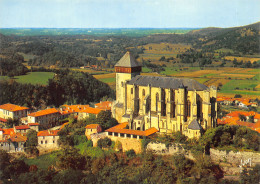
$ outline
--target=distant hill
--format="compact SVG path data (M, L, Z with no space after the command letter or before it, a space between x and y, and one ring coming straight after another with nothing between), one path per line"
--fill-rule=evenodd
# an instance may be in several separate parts
M250 54L259 53L260 55L259 46L260 26L260 22L258 22L253 24L245 26L230 28L207 28L196 30L191 31L186 34L193 35L199 35L203 38L201 42L196 45L196 47L213 50L224 48L231 49L235 51L241 52L244 54Z

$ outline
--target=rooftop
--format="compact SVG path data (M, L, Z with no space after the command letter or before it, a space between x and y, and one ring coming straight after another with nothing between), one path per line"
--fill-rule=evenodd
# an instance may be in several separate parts
M87 129L95 129L99 127L101 125L97 124L90 124L85 127Z
M148 136L153 134L159 131L155 128L151 128L144 131L139 130L125 129L128 124L127 122L125 123L120 123L120 124L106 130L106 132L109 132L120 133L132 135L143 136Z
M44 131L39 131L37 134L37 136L57 136L59 131L61 130L42 130Z
M133 85L133 84L141 86L144 86L151 85L151 87L159 87L169 89L177 89L182 85L184 85L189 90L196 90L200 91L207 90L208 88L208 87L196 81L196 80L184 78L165 77L151 76L145 76L137 75L137 76L131 79L129 83L129 84Z
M27 115L30 116L35 117L42 116L50 114L58 113L57 109L53 108L49 109L47 109L39 111L29 114Z
M137 67L142 65L138 63L135 59L133 55L128 51L127 51L123 57L117 62L115 66L118 67Z
M80 111L82 113L87 113L94 114L98 114L103 110L100 109L89 107L85 109Z
M21 125L19 126L15 126L16 131L17 130L21 130L30 129L28 125Z
M200 130L203 128L201 126L195 118L188 126L188 129L196 130Z
M106 101L102 102L95 104L96 108L98 108L104 110L111 110L111 108L112 102L110 101Z
M17 111L30 109L28 107L24 107L12 104L2 104L4 105L0 105L0 109L2 109L14 112Z

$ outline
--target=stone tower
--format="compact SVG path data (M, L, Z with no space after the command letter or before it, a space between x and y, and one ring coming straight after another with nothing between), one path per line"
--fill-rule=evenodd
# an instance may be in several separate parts
M125 95L124 86L126 82L130 80L137 75L140 75L141 70L141 66L135 59L128 50L125 55L120 59L118 63L117 62L115 66L116 78L116 99L117 103L122 103L125 101L124 97Z
M117 62L115 66L116 78L116 94L115 113L114 117L120 122L121 121L121 117L125 114L126 106L126 87L126 82L131 80L134 77L138 75L140 75L140 73L142 69L141 64L138 63L128 50L125 55Z

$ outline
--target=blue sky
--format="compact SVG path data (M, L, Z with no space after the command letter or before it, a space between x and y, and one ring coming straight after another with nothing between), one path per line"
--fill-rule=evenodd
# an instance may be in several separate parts
M63 28L148 28L178 28L182 27L187 28L212 27L230 27L246 25L260 21L260 0L0 0L0 28L19 27L28 27Z

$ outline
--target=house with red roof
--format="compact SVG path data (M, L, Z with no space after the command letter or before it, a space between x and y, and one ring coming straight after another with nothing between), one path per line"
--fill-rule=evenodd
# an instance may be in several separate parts
M232 112L231 112L221 119L218 119L218 124L221 125L226 125L224 124L232 125L245 126L251 129L259 132L260 134L260 114L259 114L256 112L252 111L248 112L242 111L234 111Z
M0 118L1 118L0 120L3 122L9 118L13 119L15 118L19 118L26 117L27 115L27 113L29 109L28 107L24 107L12 104L8 104L10 103L6 104L0 105Z
M95 104L95 108L102 109L100 110L109 111L107 110L111 111L112 102L110 101L105 101Z
M78 116L78 120L81 120L89 117L90 115L91 114L97 116L102 110L97 108L87 107L89 108L85 108L84 110L79 111Z
M51 129L40 131L37 133L38 141L38 148L40 152L42 151L46 151L58 149L59 148L59 144L58 143L59 137L58 132L68 124L69 123L64 123L57 129Z
M35 112L28 114L28 123L38 123L42 126L47 126L45 127L52 126L60 119L60 114L58 110L54 108L50 108L52 109L47 109Z
M20 152L24 151L25 145L27 138L26 136L20 133L16 133L14 130L14 128L9 128L11 129L0 129L0 149L9 152Z
M59 130L42 130L44 131L40 131L37 133L38 141L38 149L41 150L51 150L58 149L59 147L58 142L59 136L58 134Z
M94 134L102 132L102 129L100 125L98 124L90 124L85 127L86 128L85 133L85 134L88 139L90 139L92 134Z

